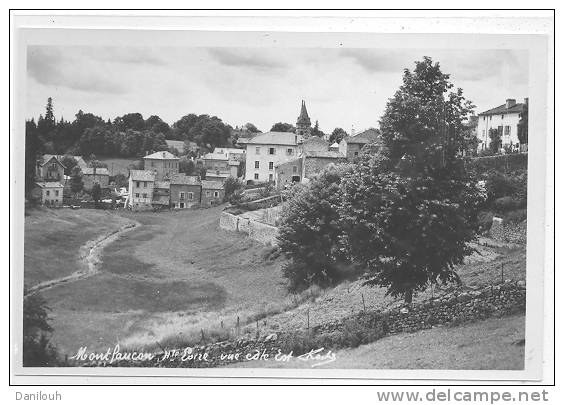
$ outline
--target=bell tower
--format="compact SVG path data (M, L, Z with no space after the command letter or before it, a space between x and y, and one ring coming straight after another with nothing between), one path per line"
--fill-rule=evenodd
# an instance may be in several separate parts
M296 134L304 137L305 139L311 135L311 121L308 115L304 100L302 100L301 109L300 114L297 120L296 127Z

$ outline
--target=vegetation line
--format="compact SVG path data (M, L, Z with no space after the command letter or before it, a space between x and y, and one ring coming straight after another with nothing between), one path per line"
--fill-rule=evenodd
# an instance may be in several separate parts
M81 269L67 276L39 283L31 287L27 290L25 295L29 295L41 291L43 291L64 283L75 281L89 277L99 272L98 266L100 263L101 252L105 246L121 237L121 235L142 225L136 221L123 225L118 229L102 235L95 239L87 242L80 248L80 254L79 261Z

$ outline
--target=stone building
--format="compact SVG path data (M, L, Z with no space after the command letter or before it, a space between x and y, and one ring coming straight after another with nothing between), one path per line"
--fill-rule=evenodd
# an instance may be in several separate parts
M170 182L170 204L173 209L181 209L188 208L199 205L201 200L201 194L202 186L200 181L197 176L188 176L183 174L172 175Z
M56 181L40 181L35 183L31 193L32 197L42 204L49 206L62 206L63 202L63 186L60 182Z
M98 168L87 167L82 169L82 178L84 185L84 190L88 191L92 190L94 184L98 183L102 189L109 188L109 172L107 168L98 167Z
M64 173L65 167L62 163L60 159L55 155L44 154L37 162L36 167L36 180L43 182L64 182Z
M343 138L339 144L339 152L345 156L348 160L352 160L359 155L361 151L365 146L369 144L382 145L382 142L379 130L372 128L355 135Z
M179 173L179 158L167 151L160 151L143 157L145 171L153 171L155 175L155 180L162 181L168 179L173 175Z
M202 207L217 205L222 204L225 193L223 183L215 181L201 180L201 201L200 203Z

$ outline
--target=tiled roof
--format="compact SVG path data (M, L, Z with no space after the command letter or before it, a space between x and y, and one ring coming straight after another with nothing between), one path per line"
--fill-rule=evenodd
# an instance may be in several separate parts
M171 153L167 151L160 151L143 157L143 159L151 159L166 160L170 160L172 159L176 160L180 159L178 158Z
M201 181L202 187L202 189L215 190L223 190L224 188L223 183L215 181L211 181L203 180Z
M42 160L39 162L38 162L40 166L42 166L49 162L51 159L55 158L55 159L63 168L67 168L63 165L61 161L61 157L56 155L49 154L45 154L42 156Z
M60 184L60 182L36 182L35 184L42 188L63 188L63 185Z
M289 161L281 162L275 165L275 167L291 166L293 165L300 164L302 158L300 157Z
M316 158L327 158L340 159L344 159L345 157L343 154L337 151L308 151L306 152L305 153L307 159L307 157Z
M308 151L319 150L317 151L324 150L328 150L330 144L321 138L316 136L312 136L308 138L306 138L303 142L303 150L307 152Z
M345 138L345 141L349 144L364 144L372 142L379 139L380 137L379 131L375 129L368 129L356 135Z
M167 181L155 181L154 186L154 188L166 189L170 189L170 185L171 183Z
M132 180L137 181L154 181L155 179L155 175L153 171L145 170L130 170L130 176Z
M507 109L506 103L494 108L478 114L479 116L486 115L496 115L514 113L519 113L523 112L524 104L522 103L518 103Z
M262 133L248 140L247 140L246 144L254 144L277 145L284 145L297 146L296 139L299 144L303 139L302 137L291 132L268 132L266 133Z
M109 177L109 172L107 168L100 167L96 168L87 167L81 169L83 175L95 175L93 174L100 175L108 175ZM94 171L95 168L95 173Z
M198 180L197 176L187 176L184 174L176 174L171 177L170 184L177 185L200 185L200 181Z

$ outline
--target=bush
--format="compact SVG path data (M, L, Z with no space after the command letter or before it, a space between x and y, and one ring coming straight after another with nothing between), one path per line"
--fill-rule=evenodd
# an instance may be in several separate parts
M480 211L477 216L479 228L480 232L484 232L488 231L491 227L493 221L494 213L490 211Z
M508 212L504 217L504 218L507 222L517 224L522 222L527 219L527 210L527 208L520 209Z
M43 297L37 294L29 294L24 296L23 311L23 367L54 367L62 365L55 346L50 343L50 335L53 330L49 323L50 319L48 313L50 309L47 305ZM28 293L25 290L24 294Z
M504 213L518 209L522 209L522 208L526 207L526 201L521 200L521 199L509 196L498 198L494 201L493 206L497 213L503 214Z

